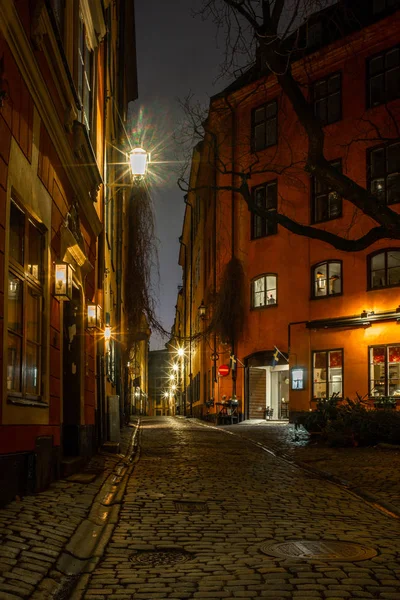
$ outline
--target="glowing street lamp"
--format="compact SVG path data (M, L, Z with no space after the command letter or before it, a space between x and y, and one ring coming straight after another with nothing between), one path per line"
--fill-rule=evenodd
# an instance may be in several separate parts
M183 348L181 346L179 349L178 347L177 353L178 357L182 358L183 357L184 357L185 352Z
M173 382L175 379L175 374L171 373L169 377L169 379Z
M111 327L107 325L104 330L104 338L107 342L108 341L111 339Z
M143 178L146 174L147 170L147 166L149 161L149 156L147 152L141 148L134 148L129 154L129 159L132 176L139 179Z

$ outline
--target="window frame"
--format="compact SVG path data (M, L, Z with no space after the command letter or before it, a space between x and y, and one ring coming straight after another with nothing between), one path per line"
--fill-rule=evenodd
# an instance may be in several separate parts
M377 400L382 397L395 398L400 399L400 396L391 396L389 393L389 378L390 380L389 373L388 348L391 347L400 347L400 341L399 343L379 344L373 344L368 346L368 356L367 360L368 368L368 398L372 399ZM378 348L381 347L385 347L385 381L384 383L385 393L376 397L372 394L371 385L372 380L371 375L371 367L373 363L371 361L371 352L374 348Z
M311 284L311 292L310 296L311 300L319 300L324 299L341 296L343 295L343 261L340 259L327 259L329 260L321 261L311 266L310 282ZM340 263L340 269L341 291L337 293L328 293L325 295L316 296L315 292L315 286L314 271L321 266L326 265L327 269L327 281L329 281L329 263Z
M255 277L251 279L250 292L251 297L250 302L251 310L263 310L269 308L273 308L278 306L278 274L269 272L267 273L260 274ZM276 302L268 304L268 303L258 306L254 306L254 286L255 282L263 278L265 279L265 285L264 296L269 292L266 287L266 278L271 276L275 277L275 281L276 285L275 287L276 293Z
M343 199L340 195L340 213L336 216L328 217L327 219L317 220L316 217L316 200L317 196L322 196L322 194L317 194L316 191L317 178L314 176L311 177L311 207L310 211L311 215L311 224L314 225L331 221L342 218L343 214ZM342 173L342 161L340 157L339 159L335 159L329 162L330 165L333 166L337 163L340 167L340 173ZM329 194L335 190L328 190L325 194L329 200Z
M251 152L254 153L261 152L278 144L278 102L277 97L256 107L252 109L251 114ZM255 115L257 111L263 108L265 110L270 104L275 104L276 109L274 118L275 120L275 142L271 144L266 144L261 148L256 149L255 140L256 140L255 131L256 125L260 125L262 123L266 124L268 122L273 120L273 118L265 119L259 123L256 123L255 119ZM266 142L266 133L267 127L265 127L265 131L264 142Z
M342 83L343 79L342 75L342 71L336 71L325 76L313 82L311 86L311 98L313 107L314 117L318 118L316 111L315 86L325 80L328 85L328 81L332 78L339 76L340 84L339 93L340 97L339 104L339 117L333 121L328 121L326 122L320 121L322 126L325 127L338 122L343 119L343 104ZM323 98L326 99L334 94L327 93Z
M21 303L21 334L17 336L21 341L20 357L21 361L19 373L20 385L20 390L9 389L6 374L5 391L8 402L12 404L27 405L33 405L47 407L48 403L44 400L43 385L43 372L45 347L44 322L45 292L45 273L46 269L45 260L46 237L47 230L44 225L38 222L27 208L12 193L10 201L10 211L8 219L8 226L10 231L11 208L13 204L24 215L23 246L23 265L11 256L10 249L10 239L8 245L8 266L6 276L7 283L6 292L8 294L10 274L18 279L21 283L22 294ZM38 366L37 372L38 382L38 393L26 392L27 376L27 351L28 343L32 344L37 348ZM37 278L29 271L29 230L30 224L35 228L40 236L40 246L39 250L41 258L40 272ZM28 339L27 321L28 317L28 293L39 299L37 328L39 337L38 341ZM9 347L8 338L10 334L17 335L9 327L8 296L5 300L7 304L7 320L5 327L7 350L5 358L6 371L8 371L8 355Z
M400 145L400 138L395 139L389 143L381 144L371 147L367 148L367 184L369 193L375 196L375 195L372 191L372 181L377 178L372 178L372 162L371 157L374 152L381 150L383 150L385 154L384 156L385 170L384 178L385 180L385 191L384 189L385 197L382 202L387 206L393 206L400 203L400 199L396 202L388 202L388 191L387 178L391 175L396 173L388 173L387 166L387 148L392 147L390 146Z
M311 374L312 378L311 395L311 400L316 402L323 400L329 400L332 395L329 390L330 382L328 378L328 368L329 370L328 362L329 352L341 352L342 363L341 368L342 371L341 376L341 396L339 396L339 399L343 399L344 395L344 347L339 348L333 348L313 350L311 354ZM314 354L326 352L326 363L325 368L327 373L326 386L326 398L320 398L314 397L314 392L316 381L315 383L314 368Z
M397 100L400 96L389 100L385 97L385 100L377 104L371 104L371 87L370 62L381 55L385 57L387 53L397 48L398 48L400 52L400 44L398 44L382 50L366 58L366 76L365 80L366 84L366 109L373 109L384 104ZM386 69L382 72L385 76L385 96L387 92L386 89ZM400 70L400 64L399 67Z
M256 191L262 188L265 190L265 205L263 209L277 212L278 208L278 180L277 178L252 187L251 192L254 204L256 204ZM267 231L267 219L263 217L260 217L253 212L251 212L250 229L250 237L251 241L269 237L278 233L278 224L276 223L274 227L274 230L269 233ZM267 203L267 187L275 185L275 208L267 209L266 205ZM258 236L255 235L255 223L257 218L261 219L261 224L262 234Z
M371 277L372 275L371 263L373 257L385 253L385 278L387 282L387 268L388 259L387 254L392 251L400 252L400 247L391 247L387 248L380 249L371 253L367 255L367 291L374 291L393 288L400 287L400 283L396 284L388 285L377 287L372 287L371 283L372 283Z

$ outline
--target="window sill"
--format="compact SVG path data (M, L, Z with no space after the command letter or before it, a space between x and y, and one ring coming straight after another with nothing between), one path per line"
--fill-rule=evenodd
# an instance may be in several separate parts
M48 409L49 405L43 401L36 399L32 398L32 399L14 396L8 396L7 403L18 406L33 407Z
M334 298L338 297L343 296L343 292L341 292L339 293L332 294L317 296L311 296L310 299L311 301L316 300L322 300L330 298Z
M336 220L342 218L342 213L333 217L328 218L321 220L313 220L311 221L311 225L318 225Z
M278 307L278 304L276 303L272 304L269 304L261 306L253 307L255 306L251 307L252 312L253 311L263 310L265 309L274 308Z

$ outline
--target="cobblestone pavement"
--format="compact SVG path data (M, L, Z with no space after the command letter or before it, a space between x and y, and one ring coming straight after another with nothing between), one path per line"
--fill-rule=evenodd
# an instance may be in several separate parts
M96 474L95 480L87 484L64 480L57 481L46 491L33 496L27 496L12 502L0 510L0 600L13 600L32 597L42 600L58 587L63 575L56 567L57 561L62 551L78 527L87 516L94 499L104 482L127 451L132 434L132 428L127 427L122 431L121 448L122 454L97 454L88 465L86 471Z
M349 486L355 488L367 497L374 498L383 505L400 515L400 447L388 449L384 445L373 448L331 448L309 443L309 436L303 428L296 430L292 424L263 421L246 421L238 425L223 427L225 429L265 445L293 461L334 476L346 482Z
M266 452L247 440L192 421L169 417L143 419L138 461L128 483L118 523L102 558L92 573L84 576L79 586L83 593L71 597L95 600L126 600L252 598L327 600L350 598L400 600L400 521L378 511L338 485L314 476ZM260 548L267 542L284 542L289 540L354 542L376 550L377 555L370 559L356 562L346 559L279 558L261 553Z

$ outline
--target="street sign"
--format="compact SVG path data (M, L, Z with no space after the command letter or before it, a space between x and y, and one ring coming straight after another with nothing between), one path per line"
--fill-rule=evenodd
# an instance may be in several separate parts
M222 377L226 376L228 375L230 370L229 365L222 365L218 367L218 375Z

